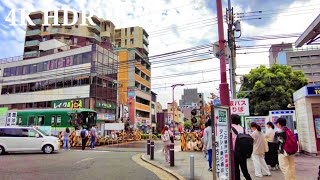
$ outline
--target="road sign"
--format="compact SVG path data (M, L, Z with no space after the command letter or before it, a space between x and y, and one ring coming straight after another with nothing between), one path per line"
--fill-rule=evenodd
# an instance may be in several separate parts
M214 106L219 106L220 104L220 99L215 99L213 102Z
M250 115L249 110L249 101L246 97L246 99L232 99L230 100L230 104L231 114L235 114L248 116Z
M216 171L218 175L219 178L224 177L226 177L228 180L230 176L230 158L229 141L228 124L229 115L228 113L229 109L227 108L214 107L214 118L215 126L214 124L215 131L215 148L213 151L216 155L216 162L212 162L216 164Z

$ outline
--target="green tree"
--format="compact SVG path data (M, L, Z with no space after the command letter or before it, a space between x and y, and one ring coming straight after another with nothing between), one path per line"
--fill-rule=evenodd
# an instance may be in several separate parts
M288 109L287 105L293 102L293 93L302 87L308 84L308 80L304 77L304 73L299 70L294 72L290 66L276 64L269 68L264 67L266 66L261 66L258 68L252 69L249 74L245 75L243 81L238 98L249 98L250 114L253 115L259 115L263 116L268 115L270 110L284 110Z
M189 120L188 120L184 122L184 129L192 129L192 122Z

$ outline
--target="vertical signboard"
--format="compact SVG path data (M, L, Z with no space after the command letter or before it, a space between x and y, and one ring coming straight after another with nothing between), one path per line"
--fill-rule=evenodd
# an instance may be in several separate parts
M216 157L216 171L219 178L228 179L229 179L230 175L230 166L229 168L230 162L229 142L228 123L229 116L228 112L228 108L214 107L214 120L215 124L214 128L215 136Z
M0 108L0 127L6 126L6 122L7 116L8 108Z

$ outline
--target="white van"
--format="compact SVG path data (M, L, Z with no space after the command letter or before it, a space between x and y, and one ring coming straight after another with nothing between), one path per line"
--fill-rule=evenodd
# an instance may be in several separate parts
M39 130L32 127L0 127L0 154L2 154L6 152L13 152L24 151L22 152L31 151L42 151L47 154L49 154L53 152L54 151L58 151L60 146L60 142L58 138L57 137L49 136L45 133Z

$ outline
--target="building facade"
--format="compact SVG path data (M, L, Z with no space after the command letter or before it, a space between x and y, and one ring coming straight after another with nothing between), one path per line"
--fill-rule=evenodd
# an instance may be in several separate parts
M309 84L316 84L320 83L320 49L316 48L292 48L292 44L280 44L276 45L272 45L269 51L270 55L269 57L270 67L274 64L279 64L291 66L293 70L302 70L304 73L309 82Z
M119 88L118 86L119 98L119 103L129 106L129 117L131 126L138 128L145 128L145 126L151 125L151 69L151 65L148 59L145 55L141 53L135 48L117 48L118 53L119 57L118 74L118 80Z
M42 108L68 108L68 104L73 101L77 100L82 102L80 107L93 109L97 111L98 115L98 120L115 121L117 97L117 87L115 83L117 80L117 57L117 53L109 49L106 49L98 45L89 45L86 46L55 53L48 55L31 59L1 64L2 73L0 73L0 107L7 107L11 109Z
M131 27L116 29L115 32L115 43L116 47L129 48L136 48L140 53L146 55L144 56L148 56L149 52L148 45L149 45L148 34L145 30L144 28L136 26L137 27Z
M52 48L48 48L48 45L58 47L63 50L71 49L73 48L80 47L92 44L97 44L103 47L110 49L114 45L115 39L115 26L111 21L98 18L97 16L92 16L92 21L97 25L92 25L87 21L88 26L79 25L82 23L82 16L85 16L85 14L77 13L78 19L75 25L67 26L62 26L64 22L64 15L63 11L53 11L49 12L48 16L56 16L58 19L58 23L60 26L51 25L55 23L53 18L49 18L48 22L51 26L43 26L44 20L44 12L40 11L35 12L31 12L29 16L35 25L35 26L27 24L26 31L24 49L24 59L34 58L50 54L56 49ZM70 11L68 14L68 21L70 24L73 20L73 15ZM48 43L45 42L49 40L55 40Z

